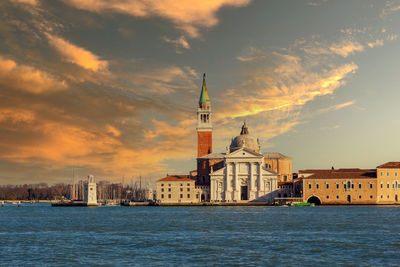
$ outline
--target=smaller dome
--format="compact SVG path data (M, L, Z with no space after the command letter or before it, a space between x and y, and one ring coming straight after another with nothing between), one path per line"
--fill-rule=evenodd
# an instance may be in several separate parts
M235 151L241 148L245 148L255 152L259 153L260 149L260 147L259 140L253 136L249 135L249 131L247 126L245 122L242 127L242 129L240 135L231 140L230 151L231 152Z

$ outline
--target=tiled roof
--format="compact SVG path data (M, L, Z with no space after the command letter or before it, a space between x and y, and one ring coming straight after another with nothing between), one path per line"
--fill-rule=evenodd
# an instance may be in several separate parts
M194 181L194 179L192 179L188 176L190 175L170 175L168 176L160 179L157 181Z
M385 163L377 167L378 168L400 168L400 162L389 162Z
M278 152L262 152L261 154L265 157L263 158L273 159L277 158L279 159L283 159L287 158L290 159L290 157L284 155Z
M339 169L313 169L299 170L298 173L300 174L309 173L313 173L330 172L356 172L363 171L362 169L356 168L343 168Z
M376 178L376 170L372 169L368 169L362 170L360 169L356 170L352 169L349 171L343 170L327 170L325 171L319 170L311 175L307 177L303 178L304 179L348 179L367 178Z

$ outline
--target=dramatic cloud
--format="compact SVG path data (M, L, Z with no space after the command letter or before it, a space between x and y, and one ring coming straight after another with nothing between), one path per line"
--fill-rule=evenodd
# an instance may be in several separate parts
M226 6L237 7L242 7L249 4L252 0L206 0L202 1L192 0L181 1L169 0L115 0L111 1L105 0L62 0L66 3L76 8L98 13L114 12L126 14L138 17L148 17L157 16L165 18L171 21L180 29L186 32L191 38L199 36L199 28L209 28L218 24L217 13L220 9Z
M65 61L81 66L83 68L97 72L98 71L107 71L108 66L108 62L104 60L100 60L98 56L83 48L77 46L59 37L50 34L46 34L47 37L51 46L55 48L63 57Z
M1 90L13 89L11 88L36 94L51 92L67 89L67 85L65 81L62 81L43 71L37 69L33 67L25 65L21 65L14 61L0 56L0 85L4 88Z

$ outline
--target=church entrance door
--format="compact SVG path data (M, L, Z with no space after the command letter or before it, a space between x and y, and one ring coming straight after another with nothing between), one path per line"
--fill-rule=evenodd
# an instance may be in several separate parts
M248 200L248 186L241 186L241 200Z

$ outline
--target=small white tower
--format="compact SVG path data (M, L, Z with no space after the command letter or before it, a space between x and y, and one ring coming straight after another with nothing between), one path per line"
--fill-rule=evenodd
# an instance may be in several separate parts
M96 182L95 184L93 175L89 175L88 178L87 182L85 185L85 201L87 204L88 205L97 205L97 199L96 186Z

